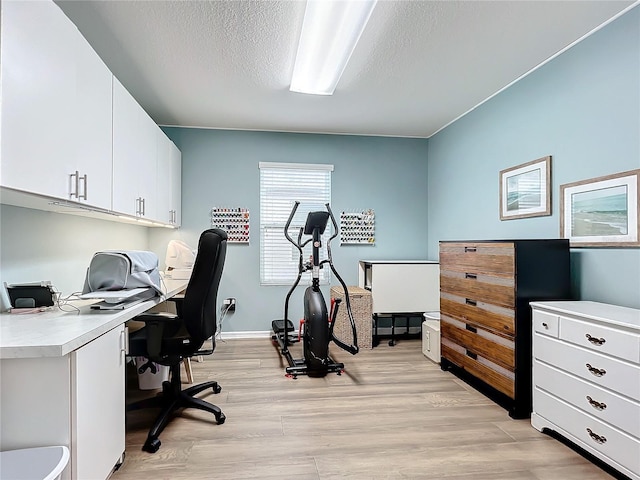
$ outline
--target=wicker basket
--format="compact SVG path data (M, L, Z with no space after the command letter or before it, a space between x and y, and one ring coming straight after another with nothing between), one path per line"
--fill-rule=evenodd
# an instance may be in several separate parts
M372 349L372 301L371 292L362 288L354 286L347 287L353 316L356 325L356 329L359 348ZM340 340L348 344L352 344L352 333L351 326L347 312L346 303L342 286L335 286L330 289L331 295L331 299L342 299L338 312L334 329L334 335Z

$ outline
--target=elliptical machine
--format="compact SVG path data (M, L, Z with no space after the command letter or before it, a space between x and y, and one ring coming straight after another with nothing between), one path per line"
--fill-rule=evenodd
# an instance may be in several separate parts
M284 232L287 240L295 246L299 252L298 277L288 292L285 300L284 319L272 321L272 340L279 345L281 354L287 359L289 365L286 369L286 373L294 378L302 374L314 377L322 377L331 372L336 372L339 376L344 368L344 364L335 362L329 355L329 344L332 340L336 345L354 355L358 352L356 327L353 317L346 284L335 269L332 260L330 243L338 234L338 226L328 203L325 204L327 211L310 212L307 217L305 226L300 228L296 243L288 233L290 225L300 203L296 201L285 226ZM349 345L334 336L333 332L341 299L335 299L329 312L323 295L320 290L319 271L327 263L343 288L348 317L351 325L353 344ZM290 297L300 282L303 272L312 271L312 283L304 292L304 318L300 326L304 325L302 338L304 358L294 360L288 348L290 344L300 341L300 335L295 335L295 326L288 316ZM329 218L333 221L334 233L327 242L327 259L320 261L321 236L324 232ZM312 241L312 255L309 262L303 263L303 248ZM303 243L302 234L312 236Z

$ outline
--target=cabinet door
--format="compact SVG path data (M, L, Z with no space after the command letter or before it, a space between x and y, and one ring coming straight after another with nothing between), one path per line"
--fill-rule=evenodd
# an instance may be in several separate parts
M71 196L70 200L78 200L100 208L111 209L112 177L112 74L93 49L78 31L78 39L76 43L77 111L74 138L76 153L72 163L68 167L67 175L78 171L80 178L78 182L79 196ZM75 177L71 187L71 192L75 192Z
M114 76L113 84L113 210L119 212L152 220L156 220L158 214L156 178L157 166L157 137L159 128L120 82Z
M136 168L138 172L138 189L139 195L142 199L142 212L141 217L150 220L161 220L158 202L157 181L158 159L158 153L157 136L161 133L160 129L144 110L140 107L140 123L139 132L142 150L141 155L137 162ZM162 218L166 218L163 214Z
M158 220L164 223L172 223L173 218L171 200L171 153L170 146L171 142L162 131L159 131L157 138L158 153L157 158L157 193L158 215Z
M171 208L173 211L173 224L179 227L181 224L181 175L182 171L181 164L181 153L174 143L170 141L171 173Z
M158 139L157 174L157 196L158 214L157 219L161 222L178 226L180 225L181 190L181 153L172 141L159 129Z
M73 130L76 106L75 99L75 43L77 39L77 29L53 2L2 2L1 76L2 82L2 94L1 171L2 185L31 192L67 198L68 180L65 163L75 155L73 143L76 134Z
M73 479L102 479L107 478L112 469L120 460L125 449L125 343L126 328L122 325L99 337L76 351L72 355L72 367L74 384L72 390L72 462Z
M140 210L139 203L138 178L139 174L138 165L142 156L143 144L139 131L141 115L141 108L135 100L114 76L113 81L113 192L112 199L114 211L136 216Z

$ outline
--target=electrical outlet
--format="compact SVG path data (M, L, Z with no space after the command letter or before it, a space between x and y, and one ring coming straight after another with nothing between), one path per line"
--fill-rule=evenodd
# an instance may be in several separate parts
M227 298L223 301L223 305L227 312L235 311L236 303L236 299L232 297L228 298Z

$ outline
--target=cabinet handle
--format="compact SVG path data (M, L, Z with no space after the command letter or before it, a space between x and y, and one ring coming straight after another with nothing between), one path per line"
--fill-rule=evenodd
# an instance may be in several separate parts
M70 174L70 184L71 182L70 189L70 195L69 193L70 198L74 197L78 198L79 190L79 173L76 169L75 173ZM73 186L75 186L75 190L74 191ZM75 182L74 180L75 177Z
M81 199L87 200L87 174L86 174L83 176L78 177L78 180L82 179L83 181L83 195L78 195L78 198L83 198Z
M120 346L121 352L125 354L126 355L128 355L130 346L129 341L129 335L128 328L126 325L121 333L121 339Z
M599 402L595 400L593 400L590 396L586 396L586 398L590 405L597 410L602 411L606 409L607 405L603 402Z
M606 341L604 338L598 338L594 337L587 333L586 335L585 335L588 340L588 341L594 345L599 346L603 345Z
M139 216L141 213L141 197L139 197L135 199L135 212L136 216Z
M594 432L589 428L586 429L586 430L591 438L598 444L602 444L606 443L607 440L605 436L599 435Z
M543 322L542 325L545 329L548 329L549 327L547 323L545 322Z
M465 278L469 279L473 279L473 280L477 279L477 274L469 273L465 273Z
M141 197L142 212L142 216L145 216L146 212L146 199Z
M473 300L466 298L465 301L466 304L469 305L473 306L477 306L477 302Z
M464 248L464 252L467 253L467 252L472 253L477 251L477 248L475 247L469 247L465 246Z
M605 375L607 370L603 369L599 369L590 365L591 364L587 363L586 366L590 373L594 375L594 376L601 377Z

